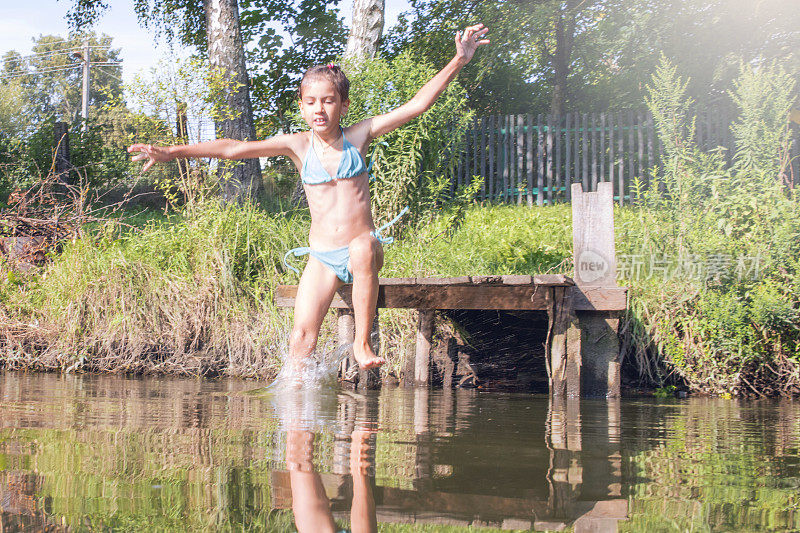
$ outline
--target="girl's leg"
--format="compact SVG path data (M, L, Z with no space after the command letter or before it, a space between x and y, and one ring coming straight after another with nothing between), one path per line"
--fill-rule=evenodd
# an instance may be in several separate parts
M378 273L383 264L383 247L372 234L366 233L352 240L349 245L350 257L350 267L354 277L352 295L354 312L355 332L353 348L355 358L362 368L370 368L379 366L385 363L385 359L376 356L370 345L369 340L377 303L378 291Z
M350 468L353 481L353 497L351 505L351 525L352 533L373 533L377 531L377 523L374 496L372 490L370 475L371 471L374 467L374 449L370 449L369 439L373 432L364 430L356 430L352 433L351 440Z
M292 506L296 526L299 533L334 533L336 529L329 502L319 473L315 471L313 463L314 445L314 434L309 431L289 429L287 433L287 452L286 461L290 476L290 482L292 497Z
M310 257L299 282L294 309L294 323L289 340L289 349L291 361L296 370L302 368L302 363L315 349L320 328L336 290L343 284L331 270L314 258Z

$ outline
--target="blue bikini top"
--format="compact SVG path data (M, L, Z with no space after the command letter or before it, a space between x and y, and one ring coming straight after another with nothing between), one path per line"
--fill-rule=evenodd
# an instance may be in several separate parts
M320 184L328 182L334 179L346 179L355 177L369 171L358 149L346 139L342 130L343 145L341 159L335 176L331 176L324 168L314 149L313 143L315 135L312 129L310 145L304 161L301 173L302 180L305 184L312 185Z

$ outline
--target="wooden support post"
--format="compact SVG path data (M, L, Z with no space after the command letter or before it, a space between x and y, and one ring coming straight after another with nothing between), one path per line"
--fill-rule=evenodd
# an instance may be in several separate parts
M354 314L352 309L337 309L338 343L339 348L343 350L339 373L341 378L346 378L351 367L354 367L356 363L353 354L353 345L355 334L355 329Z
M434 311L420 309L418 312L418 324L416 338L415 369L415 384L425 386L429 385L430 373L430 365L432 340L434 325Z
M617 287L613 210L613 188L610 182L598 183L598 191L594 193L584 193L581 184L574 184L572 190L573 226L574 279L580 288L599 287ZM581 388L584 395L618 397L620 392L619 340L617 335L619 320L618 315L606 312L587 311L578 313L581 335L578 341L583 372Z
M351 308L337 309L338 335L339 348L344 350L341 361L339 373L341 378L350 378L357 364L354 357L352 345L355 337L355 329L354 314ZM357 380L352 377L354 384L363 389L374 389L380 387L380 378L379 369L364 370L359 368ZM378 317L376 309L376 315L374 320L370 339L373 350L377 355L379 351Z
M413 484L415 490L420 491L430 490L432 482L432 472L433 471L431 433L429 414L429 390L421 388L414 390L413 409L414 413L414 425L416 450L415 457L415 470Z
M545 431L545 444L550 452L550 462L547 475L549 490L546 516L537 516L537 518L562 519L569 519L573 513L573 509L578 497L577 487L581 485L583 476L580 452L581 448L579 399L566 399L562 397L551 396Z
M550 368L550 392L555 397L565 397L576 398L581 396L581 338L569 293L564 287L551 287L549 291L548 298L552 301L548 311L550 338L548 339Z

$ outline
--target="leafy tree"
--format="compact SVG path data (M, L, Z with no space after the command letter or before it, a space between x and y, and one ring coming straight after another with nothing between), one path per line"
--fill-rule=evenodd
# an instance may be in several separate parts
M464 68L460 79L468 90L471 107L483 113L517 113L559 111L617 110L643 106L646 85L663 52L692 80L686 91L702 105L729 100L726 91L739 71L739 62L763 66L774 59L792 73L800 69L800 11L784 0L573 0L516 0L502 3L493 0L413 0L411 9L387 35L384 48L391 56L406 50L441 67L447 59L454 30L479 21L491 27L492 51Z
M232 101L227 103L242 116L253 114L256 131L243 137L255 136L262 137L287 130L290 123L288 116L296 99L295 91L304 70L314 64L328 62L341 55L346 33L335 7L339 0L317 2L310 0L287 2L280 0L241 0L238 4L238 27L242 38L234 47L228 44L220 45L231 60L224 61L240 83L251 87L253 99L248 98L240 104ZM229 32L209 32L210 12L216 2L193 0L134 0L134 8L142 24L197 50L215 63L213 56L220 47L213 43L220 43ZM109 4L103 0L73 0L73 7L68 17L75 24L91 24ZM235 0L226 0L226 4L236 4Z
M82 36L74 35L67 38L51 35L44 35L35 39L31 55L24 57L12 50L4 55L2 70L0 74L0 87L10 94L16 90L17 97L24 101L23 114L29 124L36 124L52 116L59 120L70 122L77 120L81 109L82 49L84 38L88 39L90 50L90 63L95 64L90 71L89 107L96 110L105 104L110 98L121 94L120 67L113 64L121 62L120 50L112 48L112 37L91 32Z
M24 88L19 80L12 79L4 83L0 83L0 136L8 138L19 138L23 133L29 124L29 107L26 100Z
M547 107L554 97L551 93L553 70L550 66L555 57L562 57L568 65L572 42L554 39L557 21L570 17L574 20L566 29L573 32L586 29L589 25L576 19L594 2L555 2L551 0L519 0L512 2L499 2L488 0L475 0L468 2L453 0L418 0L413 2L411 12L401 15L396 26L387 35L385 48L391 56L406 50L433 63L437 68L442 66L450 59L454 32L470 24L483 22L490 28L491 52L472 62L463 69L459 79L468 90L471 106L483 113L525 113Z
M354 0L352 12L352 22L344 55L345 60L352 65L357 64L361 59L374 57L381 39L384 25L385 0Z
M212 66L219 69L235 82L234 88L226 94L227 104L233 112L217 123L217 130L223 137L246 140L255 138L255 134L243 43L240 27L240 15L237 0L176 1L172 0L135 0L134 8L140 20L147 25L155 22L158 27L166 28L169 36L176 25L189 37L196 39L202 36L206 41L206 53ZM224 199L239 201L257 192L261 187L260 166L257 158L220 165L220 177ZM110 4L105 0L73 0L73 6L67 16L73 27L80 28L93 24ZM176 20L168 16L177 12L184 15Z
M664 0L607 0L597 5L594 16L597 20L594 33L575 42L576 69L579 79L571 86L573 98L578 102L593 102L594 109L621 108L639 105L645 95L645 87L663 52L690 80L686 93L703 105L728 102L728 89L739 74L741 62L757 66L766 66L775 60L790 72L797 72L800 67L800 10L785 0Z
M296 99L296 90L302 73L310 66L330 62L342 55L347 33L336 7L340 0L315 1L311 0L239 0L239 23L252 93L252 103L258 136L262 137L286 130L291 122L289 116ZM200 0L134 0L134 9L142 25L195 50L203 56L208 55L207 25L204 2ZM108 5L106 1L90 0L73 0L73 8L67 18L88 24L97 19Z
M252 81L257 128L261 137L291 129L292 115L297 99L297 89L303 72L310 66L332 62L342 55L347 32L333 2L320 2L312 0L300 0L282 19L285 39L270 25L270 21L264 14L258 15L253 11L248 12L247 20L243 22L255 42L255 36L259 35L257 43L248 54L248 63Z

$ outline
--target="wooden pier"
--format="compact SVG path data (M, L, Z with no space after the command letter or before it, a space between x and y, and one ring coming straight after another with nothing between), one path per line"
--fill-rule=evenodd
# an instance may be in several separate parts
M627 304L627 287L617 287L611 183L601 183L596 193L584 193L580 184L573 185L573 238L575 273L572 277L562 274L494 276L480 275L443 278L383 278L379 280L378 308L404 308L418 310L417 337L415 351L414 382L418 385L429 385L434 317L436 310L466 309L477 310L521 310L546 312L548 319L545 348L551 393L556 396L578 397L584 395L617 397L620 391L619 344L617 333L620 313L625 311ZM354 332L351 292L353 285L345 285L338 291L331 304L338 314L340 345L352 344ZM281 285L276 290L276 302L279 307L293 307L297 285ZM360 376L360 386L372 387L379 383L375 373L363 372Z

